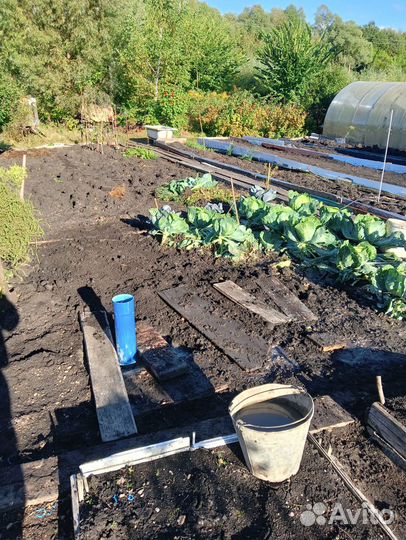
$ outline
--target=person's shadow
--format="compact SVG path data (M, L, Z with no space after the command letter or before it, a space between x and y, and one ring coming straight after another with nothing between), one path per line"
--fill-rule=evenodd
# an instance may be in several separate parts
M7 429L7 455L11 455L16 456L18 452L17 438L13 429L9 427L12 423L11 403L8 385L3 370L8 364L8 355L5 340L5 332L9 332L13 330L17 327L19 320L18 311L12 302L5 296L0 296L0 400L1 408L0 423L3 423ZM18 500L14 501L13 507L12 528L8 530L8 534L17 540L22 537L22 527L24 514L25 500L24 480L21 466L13 466L13 484L20 486ZM6 466L5 462L0 466Z

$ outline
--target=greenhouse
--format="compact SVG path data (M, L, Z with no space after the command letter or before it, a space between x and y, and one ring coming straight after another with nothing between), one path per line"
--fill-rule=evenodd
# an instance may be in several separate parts
M369 147L385 148L387 138L391 112L393 109L393 116L389 147L399 151L406 151L406 84L399 82L356 82L347 86L338 93L330 105L326 115L323 131L324 136L336 138L346 138L347 142Z

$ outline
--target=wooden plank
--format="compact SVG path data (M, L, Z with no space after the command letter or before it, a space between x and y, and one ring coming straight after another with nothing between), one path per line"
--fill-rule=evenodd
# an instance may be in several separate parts
M238 321L222 317L217 313L222 311L220 306L207 298L199 297L196 290L185 285L159 292L160 297L186 319L200 332L211 341L231 359L244 370L251 371L262 368L271 355L271 350L264 338L247 334L244 325Z
M339 338L329 333L317 332L309 334L306 337L320 348L324 352L329 352L345 348L348 346L348 341L344 338Z
M291 318L286 316L265 304L230 280L213 284L214 288L231 300L239 305L260 316L268 322L275 325L282 324L289 322Z
M191 358L188 364L188 372L182 376L177 378L158 382L155 379L149 372L137 370L122 371L129 399L135 417L139 416L160 408L165 405L170 405L194 400L214 393L215 389L209 380L197 364Z
M384 454L396 465L405 471L406 471L406 460L389 444L373 430L367 426L367 430L369 434L371 439L378 444Z
M183 351L176 349L168 344L166 340L151 326L143 322L137 323L137 348L147 368L154 376L158 381L165 381L177 377L184 374L190 370L190 366L185 360Z
M116 352L111 341L111 332L106 313L101 311L96 313L85 312L81 314L81 321L88 361L101 438L106 442L129 436L138 432L132 412Z
M346 426L354 422L354 418L348 413L335 401L330 396L326 395L314 399L314 414L310 428L310 433L314 434L325 430L329 430Z
M74 538L77 539L79 538L80 530L80 506L84 500L84 494L83 479L81 474L75 474L70 476L71 494L71 502L72 510L73 526Z
M269 297L281 310L285 315L297 321L313 322L317 320L317 316L302 302L278 279L274 276L262 278L256 282Z
M406 458L406 427L392 415L379 403L375 401L370 408L368 416L367 423L374 431L388 443L404 458Z

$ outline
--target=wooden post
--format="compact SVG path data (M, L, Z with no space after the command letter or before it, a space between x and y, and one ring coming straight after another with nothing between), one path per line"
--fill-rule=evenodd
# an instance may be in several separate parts
M385 404L385 398L383 389L382 380L381 376L376 376L376 381L379 398L380 403L383 405Z
M235 192L234 187L234 182L232 177L230 177L231 186L233 199L235 212L237 223L240 224L240 222L237 205L236 200Z
M24 196L25 182L25 178L23 178L20 188L20 200L24 201ZM26 167L26 161L27 155L25 154L23 154L22 166L24 169L25 171Z

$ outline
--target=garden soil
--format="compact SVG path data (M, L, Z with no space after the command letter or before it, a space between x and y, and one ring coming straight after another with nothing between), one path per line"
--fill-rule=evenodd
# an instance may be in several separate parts
M406 345L406 325L376 311L364 291L338 288L335 284L293 267L277 270L274 265L281 259L275 255L237 265L225 260L215 260L209 252L182 252L160 245L157 239L149 234L148 209L155 205L155 188L173 179L196 175L193 171L164 160L142 161L136 158L126 159L120 151L105 147L103 155L94 148L77 146L31 153L27 159L28 175L26 194L36 206L45 232L44 239L34 247L31 262L22 267L12 281L14 301L1 308L1 343L3 354L0 379L0 441L1 467L61 454L72 449L99 444L100 438L77 315L84 306L111 311L111 297L119 292L134 293L137 303L137 319L148 321L174 345L192 353L194 361L214 387L223 387L223 392L188 404L168 405L136 419L141 434L226 414L230 399L240 390L265 382L292 382L304 385L313 396L330 394L357 419L354 431L339 430L333 441L333 451L348 444L341 459L351 466L351 472L370 486L373 500L388 502L401 510L405 503L404 477L380 451L372 466L357 449L371 444L363 427L368 406L377 399L375 376L381 374L387 400L404 410L404 353ZM242 321L248 334L262 337L272 346L282 347L286 355L300 365L301 373L288 377L265 362L262 371L247 374L159 298L158 291L186 283L220 306L225 318ZM298 323L273 327L221 296L211 285L228 278L266 301L259 283L275 275L319 317L311 327ZM35 507L26 510L21 532L21 514L3 513L0 520L0 538L72 538L71 518L68 501L60 501L45 517ZM323 353L306 337L310 331L328 332L336 339L344 338L352 344L347 352ZM312 483L312 501L325 482L324 464L308 473ZM0 167L22 162L22 154L5 152L0 158ZM347 497L346 487L337 482L337 497ZM294 538L296 525L283 519L280 527L291 524L290 535ZM285 180L298 181L296 173L286 173ZM386 484L398 495L386 496ZM247 538L272 538L261 533ZM106 537L117 538L118 530Z

